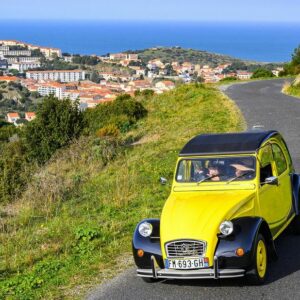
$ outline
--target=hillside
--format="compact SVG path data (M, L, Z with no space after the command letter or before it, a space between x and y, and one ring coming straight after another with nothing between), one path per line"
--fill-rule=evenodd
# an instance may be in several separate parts
M289 83L285 84L283 88L283 92L289 95L297 97L300 97L300 76L297 76L294 81L290 84Z
M0 119L4 119L7 112L11 112L12 111L16 112L23 113L27 111L35 111L38 103L42 100L38 93L33 92L29 92L26 88L21 86L18 82L12 82L8 83L4 81L0 81Z
M212 87L200 85L183 85L170 92L149 97L141 96L137 99L148 110L148 115L137 122L130 130L121 134L126 142L117 153L114 146L102 148L98 145L109 142L89 135L83 135L69 146L58 150L46 165L38 170L21 197L13 203L0 205L1 222L0 233L0 298L10 297L20 299L67 299L82 298L88 288L102 281L130 264L131 235L137 222L144 217L158 217L170 189L170 184L162 187L157 180L163 175L171 181L178 152L188 139L199 133L235 131L241 130L243 126L242 117L233 103Z
M156 59L160 59L164 63L171 63L174 61L181 63L185 62L189 62L195 64L216 66L220 64L229 63L229 64L236 63L240 63L244 61L228 56L209 52L201 50L186 49L179 47L172 47L170 48L164 47L162 48L153 48L142 50L133 51L133 53L137 53L142 61L146 64L149 60Z

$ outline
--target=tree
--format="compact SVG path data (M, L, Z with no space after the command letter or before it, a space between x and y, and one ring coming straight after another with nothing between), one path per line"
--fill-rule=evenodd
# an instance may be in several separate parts
M71 141L79 136L84 126L83 114L78 107L78 103L74 102L69 99L60 100L51 95L45 98L44 101L38 109L36 119L30 122L24 129L25 142L28 154L30 159L41 164L46 162L56 150L64 146L68 145Z
M97 71L93 71L90 78L91 81L96 83L100 83L100 79L99 75Z
M260 69L256 69L253 73L251 77L252 78L254 79L257 78L274 77L273 73L269 70L262 68L258 68Z

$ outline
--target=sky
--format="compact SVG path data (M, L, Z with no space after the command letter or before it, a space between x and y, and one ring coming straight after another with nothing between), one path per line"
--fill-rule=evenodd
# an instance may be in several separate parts
M114 0L52 0L48 1L40 0L0 0L0 9L1 13L0 20L8 19L29 20L41 19L50 20L123 20L168 21L172 20L181 21L236 21L257 22L261 21L274 22L300 22L300 0L294 0L209 0Z

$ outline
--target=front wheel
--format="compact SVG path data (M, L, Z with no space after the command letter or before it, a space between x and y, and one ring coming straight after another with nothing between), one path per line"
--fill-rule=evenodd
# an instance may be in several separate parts
M259 234L256 240L255 247L253 266L252 270L248 276L250 280L251 283L255 285L260 285L264 283L267 275L268 265L268 249L265 240L264 236L261 234Z
M141 277L144 282L149 283L154 283L159 281L160 280L155 278L149 277Z

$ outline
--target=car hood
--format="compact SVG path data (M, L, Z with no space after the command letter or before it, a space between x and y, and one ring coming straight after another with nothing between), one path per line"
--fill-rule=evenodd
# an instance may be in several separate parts
M182 193L172 193L164 206L161 218L161 223L160 230L162 251L165 259L166 256L164 246L166 242L183 239L193 239L206 241L207 247L206 256L209 257L209 261L212 262L217 242L217 235L219 232L219 226L222 221L244 215L249 215L253 207L254 192L248 190L244 191L205 191Z

